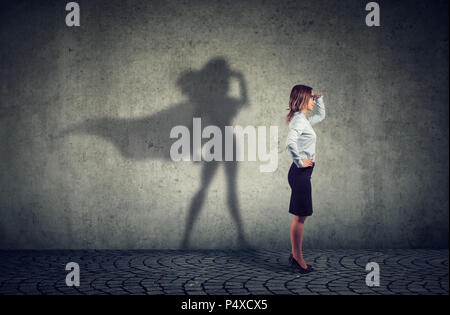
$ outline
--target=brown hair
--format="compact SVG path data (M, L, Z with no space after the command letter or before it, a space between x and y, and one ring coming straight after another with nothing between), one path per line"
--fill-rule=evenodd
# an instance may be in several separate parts
M290 94L289 107L290 112L289 113L286 117L286 123L289 123L293 115L297 112L302 110L310 100L312 92L312 88L308 86L302 85L295 85L292 89Z

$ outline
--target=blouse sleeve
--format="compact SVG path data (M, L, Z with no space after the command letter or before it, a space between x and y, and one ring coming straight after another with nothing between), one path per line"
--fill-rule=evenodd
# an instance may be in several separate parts
M317 109L316 108L316 113L310 117L308 119L311 125L313 125L321 121L325 118L325 106L323 100L323 96L321 96L321 97L317 99L316 105Z
M303 164L300 157L300 151L297 144L297 140L301 135L303 131L303 127L301 123L297 121L295 121L290 127L287 138L286 143L286 149L290 155L293 160L293 161L298 168L302 168Z

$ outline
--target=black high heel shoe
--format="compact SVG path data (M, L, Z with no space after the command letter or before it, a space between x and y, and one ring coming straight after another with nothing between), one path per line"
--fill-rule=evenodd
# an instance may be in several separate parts
M289 262L291 267L296 269L299 270L300 273L304 274L309 273L315 270L314 269L310 264L309 266L307 263L307 268L305 268L301 267L294 257L293 258L292 252L289 257Z

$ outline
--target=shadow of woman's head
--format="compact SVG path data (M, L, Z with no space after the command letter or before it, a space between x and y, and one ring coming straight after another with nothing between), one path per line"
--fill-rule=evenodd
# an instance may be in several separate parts
M211 59L200 71L184 71L180 76L176 84L186 96L193 100L200 99L218 99L226 97L228 93L230 85L230 79L231 73L227 61L222 57L218 57Z

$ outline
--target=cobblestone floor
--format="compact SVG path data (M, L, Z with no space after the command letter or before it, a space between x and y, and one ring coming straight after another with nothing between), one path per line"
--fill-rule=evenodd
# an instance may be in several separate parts
M188 250L105 251L85 250L31 251L0 251L0 294L179 294L184 295L245 294L281 294L285 295L306 294L449 294L448 275L448 250L312 250L304 252L305 260L314 266L315 271L309 274L302 275L290 269L288 262L289 251L261 250L228 251L216 250ZM65 283L65 278L68 272L64 268L68 262L77 262L80 267L80 287L68 287ZM368 287L365 283L367 272L365 268L368 262L377 262L380 267L380 287Z

